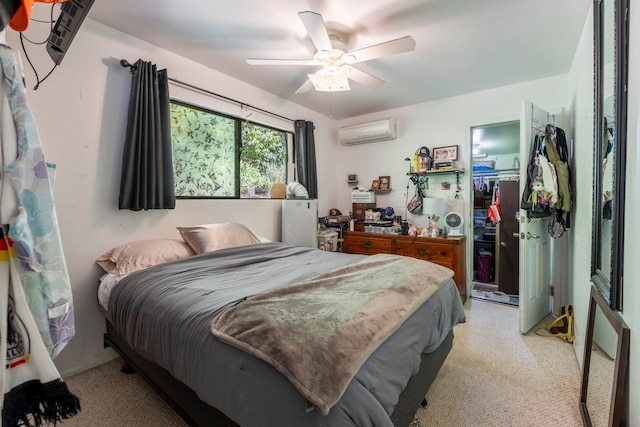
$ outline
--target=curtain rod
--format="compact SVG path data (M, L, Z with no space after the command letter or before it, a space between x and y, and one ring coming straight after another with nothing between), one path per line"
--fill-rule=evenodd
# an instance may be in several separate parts
M286 117L240 101L234 99L190 84L170 77L168 77L168 80L173 82L208 94L230 102L235 103L243 107L250 108L255 111L261 112L290 122L295 122L294 120ZM123 67L135 68L135 64L132 64L125 59L121 59L119 64Z

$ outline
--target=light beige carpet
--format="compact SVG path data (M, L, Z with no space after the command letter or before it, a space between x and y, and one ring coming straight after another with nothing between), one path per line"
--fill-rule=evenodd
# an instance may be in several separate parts
M160 427L186 427L188 424L182 420L142 378L136 374L125 374L119 371L124 362L120 359L116 359L105 364L73 376L66 380L69 389L80 398L81 412L74 417L58 424L63 427Z
M427 395L428 407L418 410L418 419L426 426L532 426L582 426L579 409L579 400L581 375L572 345L558 338L537 336L533 331L525 335L519 333L519 320L517 307L471 299L466 305L467 323L456 327L454 344L451 352ZM547 324L551 316L540 324Z
M518 309L513 307L471 299L466 303L467 323L457 326L453 349L427 396L428 408L418 410L418 419L425 427L438 426L536 426L581 426L581 421L578 406L580 382L579 368L571 345L555 337L547 338L530 333L524 336L518 332ZM184 422L172 411L138 375L125 375L120 372L121 363L119 359L66 379L69 387L81 400L82 410L80 414L62 423L63 427L79 426L87 427L187 426Z

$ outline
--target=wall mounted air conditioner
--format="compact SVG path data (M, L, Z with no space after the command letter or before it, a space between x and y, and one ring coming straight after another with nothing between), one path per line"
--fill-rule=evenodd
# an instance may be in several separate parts
M375 203L375 192L371 191L353 191L352 194L351 199L352 197L352 203Z
M350 145L396 139L397 135L397 122L396 118L387 118L381 120L365 123L347 126L339 128L339 140L344 145Z

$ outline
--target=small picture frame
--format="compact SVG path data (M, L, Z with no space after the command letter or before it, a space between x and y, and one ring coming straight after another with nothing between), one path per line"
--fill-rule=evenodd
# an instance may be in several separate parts
M359 180L357 178L357 174L348 174L348 176L347 181L352 182Z
M377 190L380 189L380 181L378 180L373 180L371 185L371 189L373 190Z
M448 163L454 161L458 159L458 145L451 145L453 146L436 147L432 149L433 159L434 163Z
M379 189L382 190L390 190L390 176L380 176L378 180L379 180Z

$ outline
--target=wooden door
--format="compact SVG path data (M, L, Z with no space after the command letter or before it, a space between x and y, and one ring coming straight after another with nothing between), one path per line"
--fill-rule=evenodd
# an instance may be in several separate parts
M519 224L515 214L519 211L520 194L519 193L519 183L516 181L500 181L498 185L501 215L501 220L498 225L500 229L498 234L499 242L497 247L498 251L498 255L496 265L496 282L499 290L507 294L517 295L519 292Z

